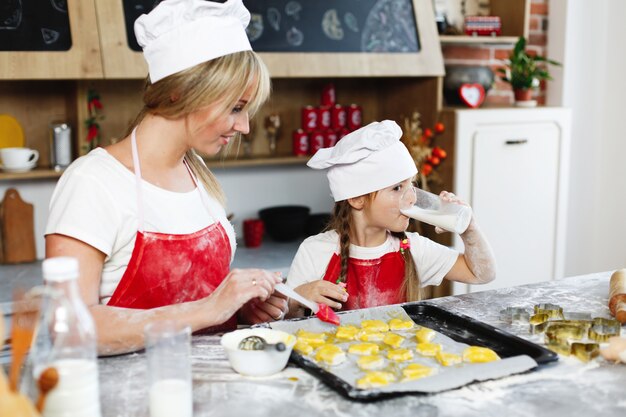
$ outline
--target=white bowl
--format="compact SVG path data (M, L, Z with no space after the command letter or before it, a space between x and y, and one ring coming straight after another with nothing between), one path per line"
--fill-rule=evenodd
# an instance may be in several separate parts
M280 372L286 365L296 340L295 336L282 331L265 328L252 328L250 329L243 329L224 334L221 339L221 344L224 348L231 365L235 371L243 375L250 376L267 376ZM269 347L264 350L242 350L238 348L240 341L245 338L252 335L264 338L268 344L274 344L280 342L284 342L286 349L283 351L278 351L273 347Z

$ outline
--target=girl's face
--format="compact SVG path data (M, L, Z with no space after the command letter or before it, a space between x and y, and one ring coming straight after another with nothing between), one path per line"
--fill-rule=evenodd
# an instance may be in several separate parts
M366 215L370 226L383 228L395 232L400 232L405 231L409 224L409 218L400 212L400 206L401 198L412 186L412 177L397 184L378 191L374 197L364 209Z
M221 114L213 121L209 123L207 121L215 110L215 106L209 106L193 113L189 117L189 131L192 133L189 145L192 148L204 154L211 156L216 155L221 149L221 148L229 143L237 133L245 134L249 133L249 121L248 112L246 107L251 98L253 86L249 86L232 109L226 114Z

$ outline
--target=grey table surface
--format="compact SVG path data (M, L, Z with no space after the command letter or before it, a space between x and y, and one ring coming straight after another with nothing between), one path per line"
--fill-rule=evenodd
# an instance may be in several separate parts
M194 336L192 343L192 366L194 389L194 416L412 416L508 416L626 416L626 365L613 364L597 358L586 364L573 358L561 356L558 362L542 366L531 372L476 384L430 396L411 395L369 403L356 402L342 397L315 377L291 364L278 375L267 378L253 378L240 376L231 369L217 336ZM428 301L451 311L473 317L536 342L541 341L528 333L527 328L500 322L499 311L508 306L532 307L540 303L557 303L567 312L589 312L595 317L610 317L607 305L609 272L570 278L544 283L442 298ZM148 416L146 361L143 352L99 360L103 417L132 416Z

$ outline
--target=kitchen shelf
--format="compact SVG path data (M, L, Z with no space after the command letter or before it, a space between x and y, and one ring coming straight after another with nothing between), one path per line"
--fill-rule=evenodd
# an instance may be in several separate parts
M491 44L489 45L498 44L515 44L519 37L511 36L498 36L494 37L490 36L478 36L456 35L440 35L439 38L441 44L457 44L472 45Z
M255 156L254 158L241 157L236 159L232 158L220 160L221 159L205 159L206 164L210 169L223 168L257 167L262 166L276 166L299 165L304 165L308 162L309 157L286 156L266 157L259 157Z
M60 177L63 173L63 171L56 171L52 169L39 169L37 168L30 171L22 173L14 173L0 172L0 181L19 180L47 179L55 179Z

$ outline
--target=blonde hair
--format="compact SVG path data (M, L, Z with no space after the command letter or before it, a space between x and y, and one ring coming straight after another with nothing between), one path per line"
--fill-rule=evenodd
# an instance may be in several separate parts
M216 58L171 75L153 84L147 79L144 88L143 98L144 106L128 128L127 135L149 114L157 115L169 119L187 118L191 114L209 105L218 105L206 123L213 123L219 116L230 112L247 89L253 86L251 98L246 107L251 118L269 97L271 86L269 73L265 65L254 51L243 51ZM221 187L213 174L200 159L197 153L192 149L186 153L185 158L195 176L200 179L209 194L225 206L225 196Z
M347 278L348 265L350 254L350 236L354 223L352 212L353 209L347 200L343 200L335 203L334 209L328 226L325 230L335 230L339 236L340 255L341 266L339 274L337 278L345 282ZM402 255L405 262L405 269L403 285L400 290L400 295L404 297L406 301L417 301L421 299L420 282L415 263L411 255L410 250L405 250ZM401 240L407 239L406 232L392 232L390 233ZM377 192L366 194L366 205L371 203L376 196Z

